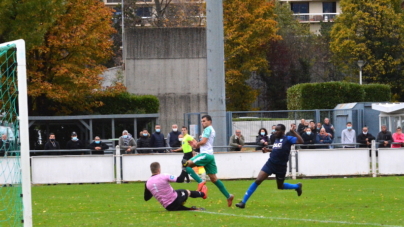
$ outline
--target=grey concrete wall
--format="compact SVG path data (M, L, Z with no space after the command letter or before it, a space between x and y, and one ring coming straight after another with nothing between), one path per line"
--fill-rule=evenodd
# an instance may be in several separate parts
M191 112L203 112L207 111L207 90L206 67L206 33L204 28L139 28L126 31L127 49L127 54L125 71L126 85L129 92L136 94L147 94L156 95L160 101L160 115L159 122L163 127L162 131L166 134L171 130L171 125L174 123L182 125L184 121L184 113Z

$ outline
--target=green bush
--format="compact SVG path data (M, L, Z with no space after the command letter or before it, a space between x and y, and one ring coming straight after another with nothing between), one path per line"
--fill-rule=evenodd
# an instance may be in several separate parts
M390 101L391 92L389 86L377 84L361 85L353 83L341 82L327 82L323 83L310 83L298 84L289 88L287 91L287 100L288 110L299 110L322 109L333 109L337 104L355 102L367 102Z
M102 106L95 109L94 112L100 114L140 114L157 113L159 109L159 101L157 97L150 95L137 95L131 94L127 92L123 92L115 95L112 95L99 97L99 99L103 104Z
M366 84L368 85L363 85L365 92L364 102L380 102L391 101L391 89L389 85L379 84Z

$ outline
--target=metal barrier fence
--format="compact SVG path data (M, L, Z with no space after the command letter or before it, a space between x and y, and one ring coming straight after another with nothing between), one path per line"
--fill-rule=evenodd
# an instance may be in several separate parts
M147 179L150 175L149 163L157 161L161 163L164 172L175 174L181 172L180 161L182 157L182 153L121 154L120 147L116 146L114 155L70 155L36 156L31 157L32 165L32 183L37 184L76 183L111 182L121 183L123 181L141 181ZM404 148L381 148L377 149L376 142L372 141L371 148L335 148L353 144L334 144L334 149L301 149L295 144L292 148L287 175L293 178L302 177L368 175L375 177L381 175L404 174ZM215 158L219 168L219 178L226 179L255 178L263 165L268 160L268 155L261 152L245 152L221 152L215 153ZM17 157L9 157L5 156L0 159L12 159ZM68 153L73 150L64 150ZM375 156L378 150L378 157Z

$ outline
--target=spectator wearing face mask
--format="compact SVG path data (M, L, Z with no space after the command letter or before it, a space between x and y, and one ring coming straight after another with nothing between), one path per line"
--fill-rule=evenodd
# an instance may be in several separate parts
M305 132L303 132L301 136L304 142L304 144L314 144L316 140L316 136L313 132L312 134L311 128L306 128ZM303 146L300 148L305 149L311 149L314 147L310 146Z
M356 135L355 131L352 127L352 123L351 122L347 122L346 126L348 127L346 129L342 130L341 135L341 143L344 144L352 144L356 143ZM345 148L352 148L356 146L352 145L354 146L348 146L344 145Z
M84 143L78 139L77 134L76 132L72 132L71 135L71 140L68 141L66 145L66 149L72 149L70 150L79 149L83 149L84 147ZM73 154L79 154L77 153L70 153Z
M134 153L136 148L136 142L134 138L129 134L127 130L123 130L122 135L123 136L119 137L119 144L121 152L122 153L126 153L126 154L130 153Z
M93 150L92 151L92 154L104 154L104 150L108 149L109 147L108 145L102 142L99 136L95 136L94 141L89 145L89 149Z
M181 143L178 138L181 133L182 132L178 130L178 125L174 124L172 126L172 130L171 132L167 134L167 145L168 147L177 148L181 147Z
M50 133L49 135L49 139L45 145L44 148L44 150L58 150L60 149L60 145L55 139L55 135L54 133ZM47 155L58 155L61 153L59 152L51 152L47 153Z
M150 144L152 148L153 147L157 148L159 147L163 147L165 146L165 142L164 135L165 134L161 133L161 127L160 125L156 125L155 127L155 131L151 136ZM165 149L157 149L153 152L164 153Z
M256 150L262 150L262 148L269 145L269 139L267 131L265 128L261 128L258 132L258 134L256 138L256 145L258 145L258 147L256 147Z
M362 133L360 133L357 137L357 142L362 144L358 147L369 148L371 147L371 141L376 139L375 138L373 135L368 132L368 126L367 128L366 126L362 128Z
M141 135L139 139L138 140L137 144L138 148L146 148L150 148L151 147L150 142L150 133L149 135L148 130L144 129L141 133ZM141 150L139 149L138 152L139 153L150 153L153 151L151 150Z

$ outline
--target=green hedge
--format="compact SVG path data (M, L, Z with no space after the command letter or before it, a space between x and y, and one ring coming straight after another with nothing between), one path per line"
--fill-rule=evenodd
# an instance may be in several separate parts
M389 85L379 84L366 84L368 85L363 85L363 87L365 91L365 96L363 101L366 102L378 102L391 101L392 94L391 93L391 89Z
M378 84L360 85L355 83L339 82L326 82L324 83L310 83L298 84L289 88L287 91L287 100L288 110L299 110L322 109L333 109L337 104L355 102L369 102L390 101L391 95L390 86Z
M158 113L159 107L159 101L157 97L150 95L137 95L131 94L127 92L123 92L113 96L105 96L99 97L99 101L101 101L104 105L95 109L94 112L100 114L139 114Z

